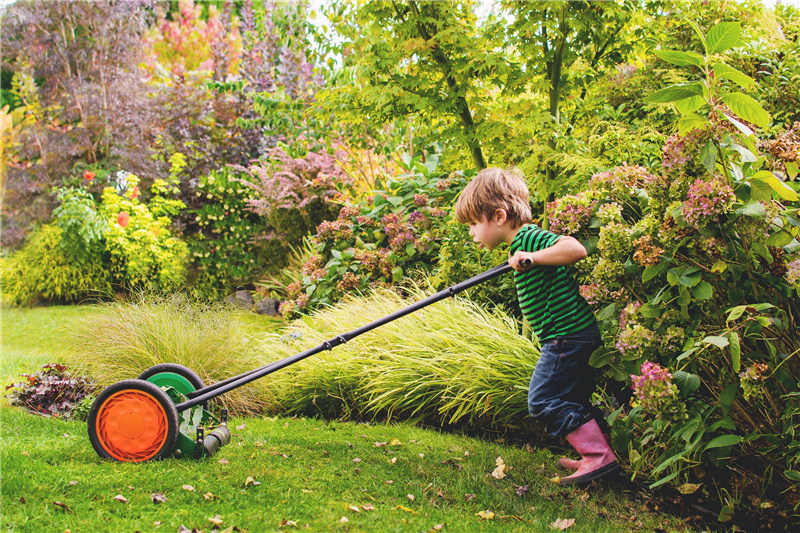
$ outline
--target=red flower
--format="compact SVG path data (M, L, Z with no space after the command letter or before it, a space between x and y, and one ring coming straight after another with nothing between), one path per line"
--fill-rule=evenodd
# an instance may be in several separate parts
M139 191L138 186L135 186L132 190L130 194L130 198L132 199L136 199L138 197L139 193Z
M95 177L95 173L92 172L87 170L84 174L84 178L89 181L91 182L94 178Z
M118 214L117 218L117 222L120 226L124 228L128 226L130 217L128 213L128 212L123 211Z

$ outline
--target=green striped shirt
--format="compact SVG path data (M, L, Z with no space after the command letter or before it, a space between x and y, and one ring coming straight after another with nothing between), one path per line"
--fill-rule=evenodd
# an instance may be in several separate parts
M535 265L524 273L515 272L514 278L521 310L541 342L559 336L577 332L591 325L595 320L592 310L586 301L580 294L570 266ZM534 252L550 247L560 239L559 235L543 230L534 224L524 226L517 234L510 247L510 256L520 250L527 252Z

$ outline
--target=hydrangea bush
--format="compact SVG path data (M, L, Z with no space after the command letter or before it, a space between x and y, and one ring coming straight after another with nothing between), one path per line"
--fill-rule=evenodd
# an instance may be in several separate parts
M319 223L313 242L317 253L304 264L302 281L288 286L289 299L281 306L281 312L289 317L322 305L332 304L342 298L346 293L399 282L406 276L419 272L430 272L436 262L453 199L468 178L458 173L447 175L436 171L438 157L429 157L426 164L414 159L403 164L405 173L388 180L386 188L369 196L358 205L346 203L342 206L336 219Z

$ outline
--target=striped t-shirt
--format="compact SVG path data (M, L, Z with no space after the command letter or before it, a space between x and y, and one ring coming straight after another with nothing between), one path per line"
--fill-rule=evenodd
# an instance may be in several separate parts
M594 314L585 299L580 294L570 266L535 265L523 273L516 272L514 277L521 309L540 341L552 339L558 336L577 332L591 325L595 320ZM560 236L541 229L534 224L523 226L514 238L510 248L510 256L520 250L527 252L534 252L550 247L559 240Z

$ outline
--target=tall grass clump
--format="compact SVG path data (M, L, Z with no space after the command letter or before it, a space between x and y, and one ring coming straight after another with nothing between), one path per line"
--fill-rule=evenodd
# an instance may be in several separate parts
M193 369L207 385L264 365L267 356L259 351L260 344L256 340L256 328L248 326L237 318L237 313L218 304L193 301L182 295L167 296L144 296L132 303L112 303L99 306L70 328L67 338L67 358L87 370L103 387L121 380L135 378L151 366L162 363L176 363ZM257 381L249 386L239 388L216 399L218 404L239 415L260 414L266 405L274 405L267 382Z
M501 311L488 312L466 298L456 298L439 302L360 336L333 350L302 361L273 376L281 409L292 412L349 418L400 419L443 425L455 425L487 429L517 424L527 415L527 385L539 353L538 347L518 334L515 320ZM418 289L406 299L391 290L378 289L363 297L352 297L295 322L282 337L283 347L292 346L297 351L311 347L403 308L428 294Z

